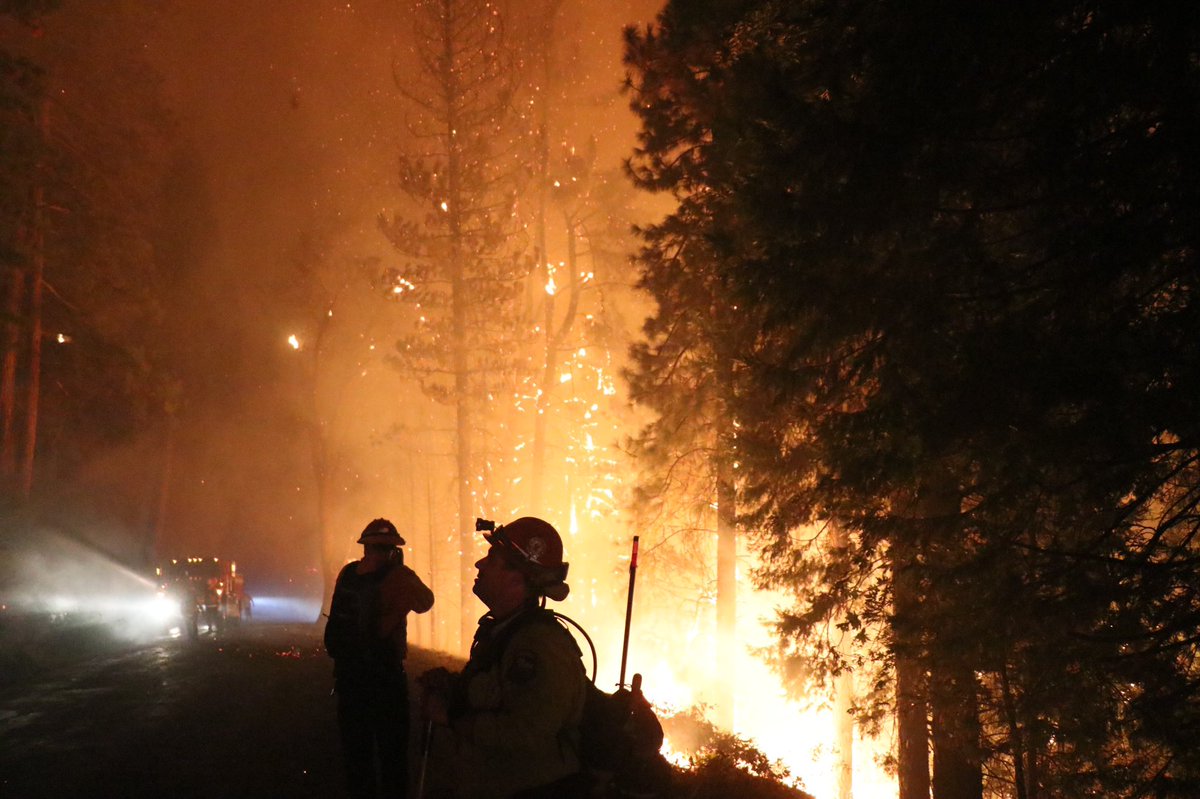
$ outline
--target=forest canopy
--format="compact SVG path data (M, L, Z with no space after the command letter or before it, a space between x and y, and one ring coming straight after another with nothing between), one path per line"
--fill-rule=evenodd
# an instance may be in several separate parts
M1194 739L1200 717L1197 566L1198 437L1197 148L1200 131L1200 12L1180 4L796 2L670 1L653 26L627 31L628 96L643 125L629 170L637 185L673 197L675 212L642 231L642 284L660 300L633 378L647 396L693 367L729 388L719 409L736 425L738 519L767 560L760 580L792 591L797 603L779 618L780 666L797 681L828 679L848 667L871 669L874 689L857 705L862 721L896 720L901 797L1100 795L1193 796L1200 786ZM648 434L661 450L677 429L664 426Z

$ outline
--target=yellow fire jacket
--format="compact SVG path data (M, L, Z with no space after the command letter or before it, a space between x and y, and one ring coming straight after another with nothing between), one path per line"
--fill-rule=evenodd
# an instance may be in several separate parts
M499 623L484 619L470 660L459 677L450 714L454 741L455 779L453 795L462 799L498 799L532 787L542 786L579 771L579 725L583 710L586 676L579 652L569 634L555 622L520 620L519 615ZM504 629L512 623L516 631Z

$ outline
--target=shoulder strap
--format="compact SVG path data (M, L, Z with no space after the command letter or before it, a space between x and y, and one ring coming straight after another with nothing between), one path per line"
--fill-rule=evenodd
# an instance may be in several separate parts
M506 625L492 645L497 656L501 656L517 632L533 624L551 624L555 618L553 612L542 608L532 608L522 612Z
M487 668L501 660L509 644L519 631L533 624L554 624L554 616L552 612L538 607L532 607L522 611L516 616L504 622L499 632L493 637L477 638L472 644L468 667L473 663L479 668ZM481 619L481 632L482 626L488 618Z
M526 610L508 624L495 639L488 643L489 651L485 657L490 662L498 661L502 657L510 642L520 630L534 623L551 624L561 630L582 658L583 652L570 628L578 630L588 644L592 659L592 667L589 679L594 686L597 670L597 652L593 641L583 626L570 617L553 610L539 607Z
M574 636L566 626L569 625L580 632L589 646L592 658L592 666L590 679L594 686L597 670L597 653L596 648L592 639L585 629L580 624L570 617L551 609L549 612L571 636L574 643ZM582 658L582 651L576 642L576 648L580 650L580 654Z

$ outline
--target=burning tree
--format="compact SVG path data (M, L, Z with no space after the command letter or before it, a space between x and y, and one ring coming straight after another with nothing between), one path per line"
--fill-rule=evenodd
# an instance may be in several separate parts
M532 244L533 259L522 305L524 324L531 335L522 352L524 368L505 430L509 452L505 457L503 443L496 448L498 465L507 468L515 510L519 503L556 524L570 539L576 590L617 584L606 579L616 565L623 455L619 449L627 408L618 396L616 372L633 334L624 314L637 306L630 301L628 270L632 189L619 177L617 159L606 152L595 135L596 120L607 119L620 99L615 93L590 96L581 89L593 82L575 39L562 33L588 27L588 7L549 0L513 9L523 78L516 99L529 135L530 178L521 195L518 212ZM595 623L612 621L600 611Z
M473 519L493 502L485 476L486 463L476 448L481 408L505 386L512 391L521 282L527 272L524 240L515 227L514 204L521 175L512 104L515 77L512 62L504 46L502 20L497 6L482 0L429 0L416 5L416 71L397 71L397 84L413 112L409 125L414 147L400 156L400 186L409 201L406 209L380 217L381 228L402 259L384 279L393 298L412 303L419 311L416 329L397 343L396 364L417 378L427 394L454 408L455 478L460 559L460 596L463 610L471 603L471 574L476 546ZM470 638L470 614L462 613L463 642Z
M524 416L533 415L532 435L525 424L517 446L530 449L529 467L516 473L533 481L529 494L533 512L546 515L571 536L588 556L577 556L577 583L619 585L607 580L617 563L618 526L626 480L625 455L619 449L629 412L618 392L618 370L633 333L618 305L632 306L626 281L629 209L628 186L596 170L594 145L580 151L568 146L548 173L550 221L560 222L565 259L548 258L539 279L541 322L552 327L543 333L531 358L530 374L518 400ZM599 613L601 623L614 620L612 614Z
M540 510L545 506L548 451L563 451L562 437L573 438L568 448L584 443L584 435L571 432L587 425L593 413L564 414L564 406L575 404L568 398L559 403L557 396L566 384L578 396L577 384L563 378L590 360L594 363L605 359L585 356L589 346L611 355L612 340L603 334L610 323L602 289L597 283L595 254L604 248L599 242L609 234L609 215L622 213L598 172L596 138L578 129L578 98L571 91L583 78L577 56L561 52L562 37L556 35L563 0L551 0L526 12L528 32L521 47L526 76L520 97L530 110L533 179L526 191L533 209L525 220L532 234L536 264L529 286L528 312L540 340L532 359L530 390L533 408L533 430L530 438L529 505ZM551 418L556 415L568 417L555 431ZM593 479L611 470L584 470ZM561 472L562 458L548 471Z

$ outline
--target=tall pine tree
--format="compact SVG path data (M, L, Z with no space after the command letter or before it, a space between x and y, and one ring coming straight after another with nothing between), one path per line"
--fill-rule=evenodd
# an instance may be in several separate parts
M1195 556L1195 256L1198 20L1193 10L1062 3L979 8L949 3L669 3L636 66L664 74L639 101L650 169L701 202L723 277L762 318L745 360L748 389L737 406L749 498L770 565L763 577L813 594L780 620L785 640L810 643L840 613L894 692L877 698L899 716L901 796L974 798L984 791L984 763L997 791L1015 795L1154 792L1182 797L1195 790L1196 762L1181 736L1195 727L1197 596L1186 587ZM793 532L832 519L849 532L845 546L806 553ZM934 774L927 774L926 728L932 729ZM1168 724L1160 717L1168 695L1175 699Z
M404 208L380 218L381 228L399 253L400 265L390 268L384 279L391 295L417 305L417 329L398 341L396 365L417 378L427 393L454 408L455 494L456 498L462 643L471 636L472 571L477 545L473 519L491 511L478 439L481 411L492 392L513 384L521 281L528 270L522 238L514 235L514 204L521 175L512 106L515 74L503 41L503 21L497 6L484 0L427 0L416 6L416 71L398 71L397 83L411 110L411 145L400 157L400 185L408 201Z

